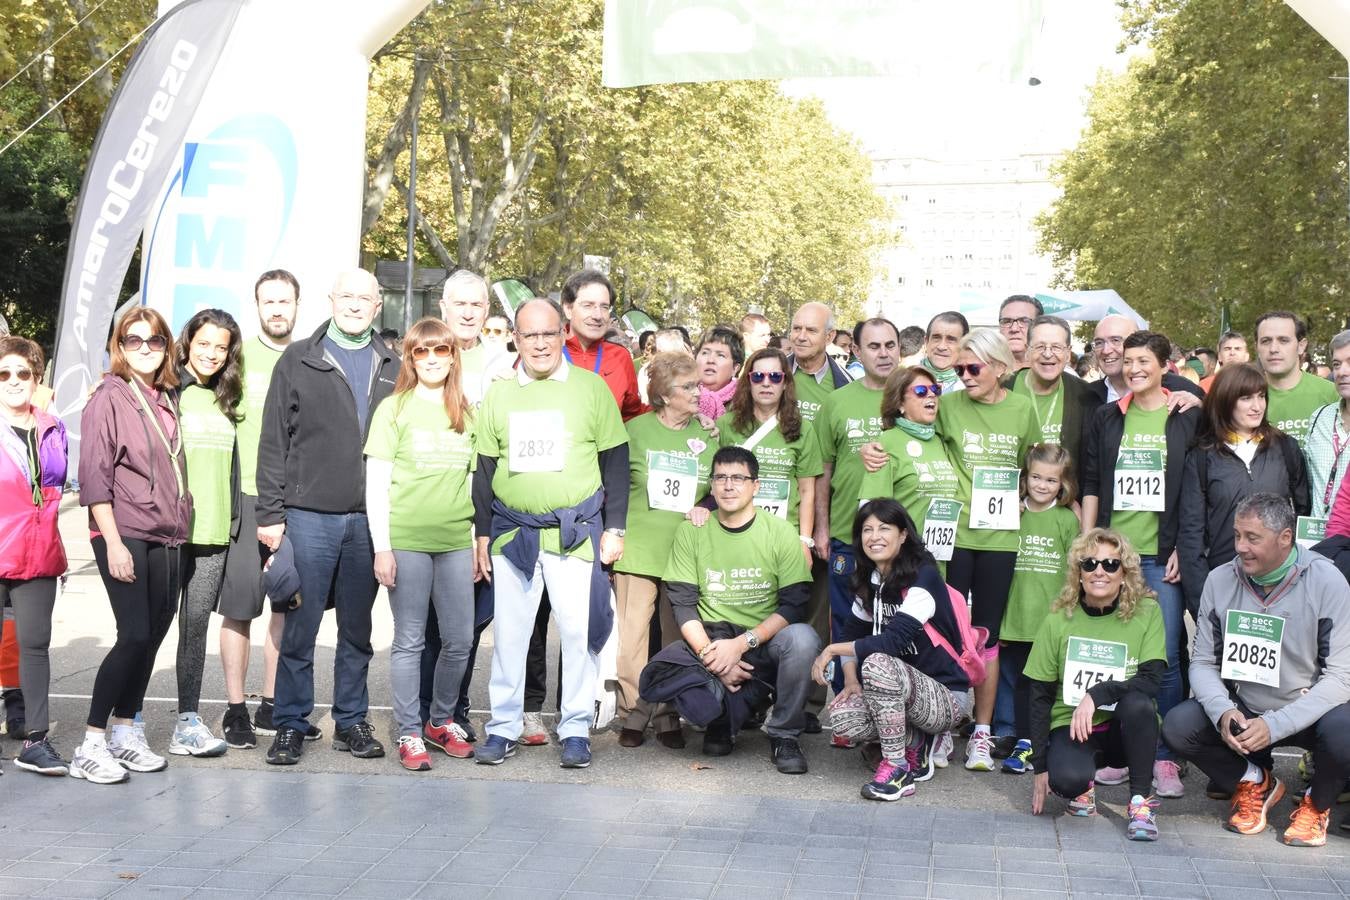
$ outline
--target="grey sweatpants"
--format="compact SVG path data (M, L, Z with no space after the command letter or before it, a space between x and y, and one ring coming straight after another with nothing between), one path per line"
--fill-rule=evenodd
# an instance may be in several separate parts
M12 607L20 650L20 679L24 695L26 729L30 732L46 732L49 728L48 698L50 683L49 648L54 607L57 591L57 577L26 580L0 580L0 610L7 606Z
M424 647L429 607L434 603L442 646L435 667L430 715L433 723L442 724L453 716L474 636L474 585L472 573L472 550L465 549L438 553L394 550L396 566L395 585L388 591L394 622L394 631L390 653L390 673L394 716L400 735L419 735L421 731L420 711L421 655Z
M178 698L178 713L199 712L201 690L210 617L217 604L224 578L228 546L190 545L185 552L185 581L180 603L179 622L179 638L176 663Z

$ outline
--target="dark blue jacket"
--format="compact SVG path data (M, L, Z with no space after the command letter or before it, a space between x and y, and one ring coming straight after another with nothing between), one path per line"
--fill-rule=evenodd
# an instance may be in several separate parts
M874 585L872 598L855 598L852 614L843 624L845 640L853 640L859 668L869 654L880 653L902 660L955 692L969 691L969 678L959 664L947 651L933 643L919 620L905 612L904 600L900 598L901 586L892 584ZM922 588L935 598L935 611L930 621L958 653L963 649L958 628L945 581L935 565L925 564L920 567L913 583L907 589ZM879 612L880 629L873 623ZM860 613L873 616L874 620L865 619Z

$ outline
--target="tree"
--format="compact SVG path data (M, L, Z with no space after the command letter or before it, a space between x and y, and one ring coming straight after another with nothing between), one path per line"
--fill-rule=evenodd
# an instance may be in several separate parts
M1122 4L1129 40L1149 42L1151 54L1132 63L1123 75L1102 77L1091 92L1085 133L1055 170L1064 194L1040 220L1043 249L1052 254L1063 285L1078 288L1113 287L1158 329L1184 344L1215 339L1221 305L1230 303L1234 326L1249 333L1256 317L1266 309L1289 308L1306 317L1317 338L1324 340L1343 326L1346 308L1348 229L1346 61L1280 0L1128 0Z

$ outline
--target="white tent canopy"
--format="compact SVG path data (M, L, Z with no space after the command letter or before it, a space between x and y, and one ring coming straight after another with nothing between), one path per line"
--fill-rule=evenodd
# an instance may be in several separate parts
M900 308L884 304L881 314L899 323L925 325L932 316L944 311L957 311L966 316L973 326L991 326L997 323L1000 303L1012 292L993 292L970 290L963 290L927 298L918 303L904 305ZM1047 289L1026 292L1040 300L1046 313L1056 315L1071 321L1096 321L1110 314L1122 314L1134 320L1140 328L1147 328L1149 322L1141 316L1113 290L1068 291Z

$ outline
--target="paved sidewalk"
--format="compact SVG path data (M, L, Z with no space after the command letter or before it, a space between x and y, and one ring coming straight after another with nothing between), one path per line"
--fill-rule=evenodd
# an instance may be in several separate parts
M6 823L0 827L0 894L7 896L96 897L344 896L351 897L543 898L597 896L708 898L856 897L1023 898L1100 895L1234 900L1342 898L1350 887L1350 842L1334 836L1326 849L1299 850L1278 845L1273 832L1246 838L1224 833L1213 819L1163 816L1161 841L1146 845L1124 841L1118 811L1091 820L896 804L834 802L645 790L582 784L430 780L387 774L361 776L276 770L265 774L175 765L160 775L135 775L125 786L97 787L69 779L42 779L8 769L0 786Z

